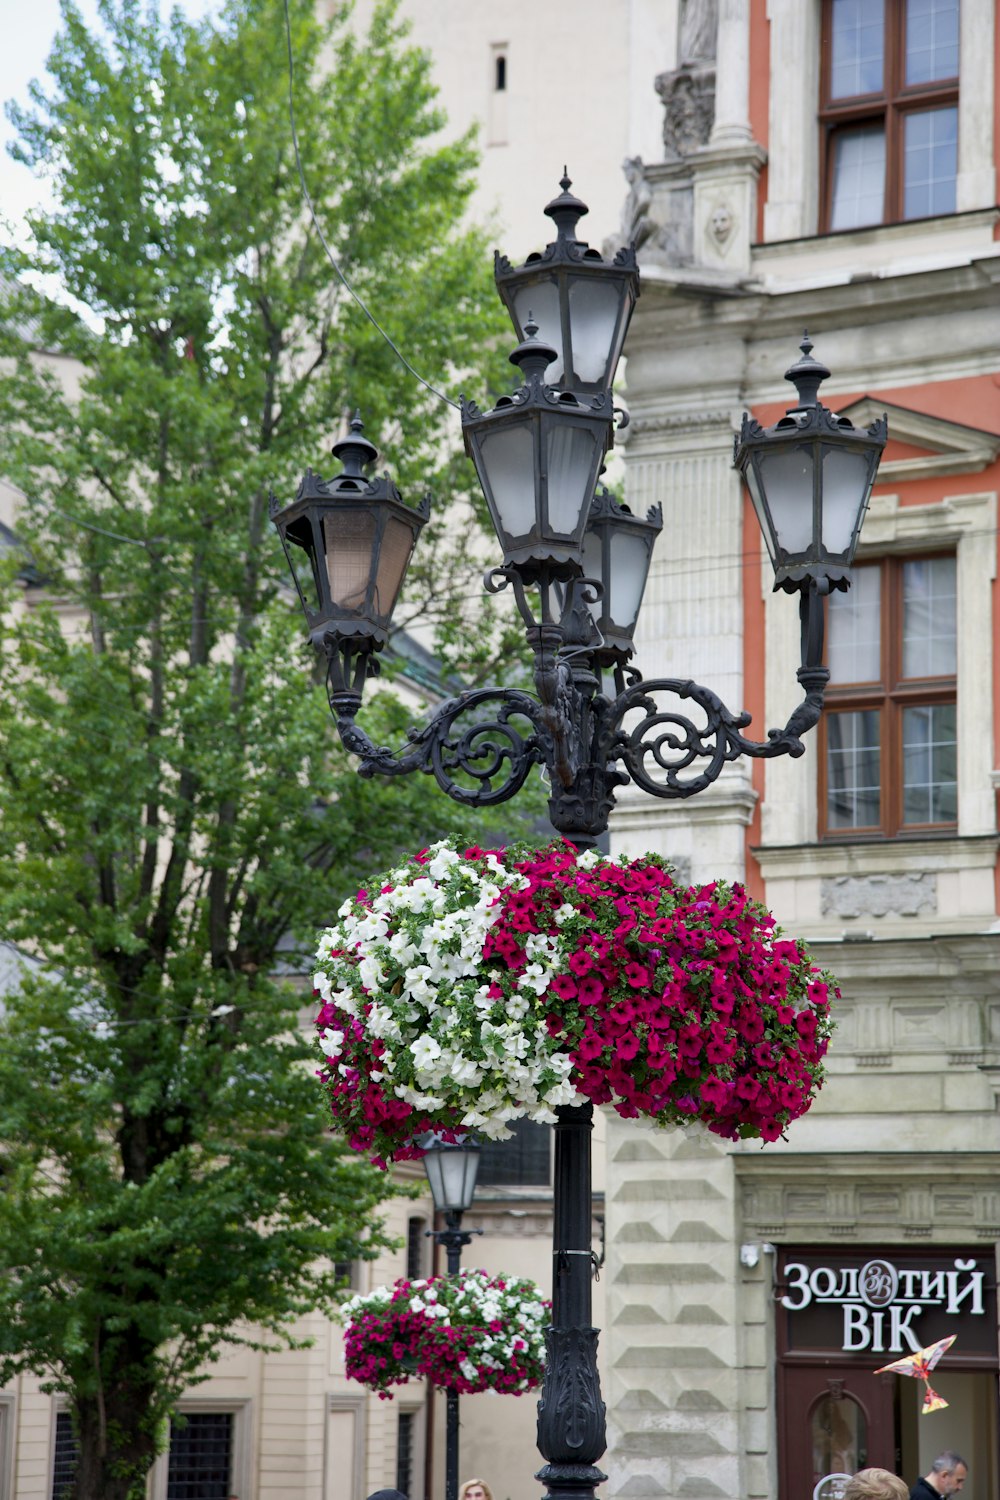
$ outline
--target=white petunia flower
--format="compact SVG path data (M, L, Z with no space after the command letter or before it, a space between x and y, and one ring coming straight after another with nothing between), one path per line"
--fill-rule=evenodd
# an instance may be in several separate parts
M410 1044L410 1050L417 1073L424 1073L430 1070L435 1060L441 1057L441 1047L430 1035L423 1035Z

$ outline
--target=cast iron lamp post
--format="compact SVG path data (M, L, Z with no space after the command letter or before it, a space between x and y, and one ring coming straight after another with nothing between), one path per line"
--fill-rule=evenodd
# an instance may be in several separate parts
M550 783L549 816L554 827L581 848L592 847L607 828L617 788L630 781L660 799L686 798L711 786L731 760L803 754L802 735L817 723L829 674L823 663L824 594L849 585L851 561L886 435L884 417L862 432L821 405L816 392L829 371L812 358L808 337L787 377L796 387L798 403L768 430L745 415L734 462L748 486L775 569L775 588L800 594L802 700L785 724L759 743L742 735L750 716L730 711L710 689L683 678L644 680L631 665L633 633L661 515L658 505L644 520L595 487L617 423L611 386L639 285L634 249L621 250L610 265L575 236L584 207L563 178L563 192L545 209L557 226L557 240L517 269L498 256L495 277L521 341L511 356L523 383L487 414L462 399L464 438L489 504L504 561L484 579L490 593L511 587L534 660L534 691L502 686L466 691L440 705L400 752L375 745L357 722L366 678L375 673L396 595L428 506L408 511L388 477L367 481L362 473L376 453L354 420L351 436L334 446L345 470L327 484L308 472L292 505L271 507L315 644L328 659L328 697L343 745L359 757L362 776L429 773L451 798L471 806L497 805L516 794L534 765L545 766ZM549 1500L588 1500L604 1476L596 1465L606 1445L591 1308L591 1104L558 1107L555 1130L553 1308L537 1434Z
M443 1245L446 1251L448 1276L455 1276L459 1273L462 1248L471 1243L473 1234L482 1234L481 1230L468 1231L461 1228L462 1216L472 1205L480 1157L480 1143L467 1137L454 1144L432 1135L420 1142L425 1152L423 1161L436 1213L444 1217L445 1229L428 1231L436 1243ZM458 1500L459 1428L459 1396L457 1390L449 1388L446 1393L446 1475L445 1500Z

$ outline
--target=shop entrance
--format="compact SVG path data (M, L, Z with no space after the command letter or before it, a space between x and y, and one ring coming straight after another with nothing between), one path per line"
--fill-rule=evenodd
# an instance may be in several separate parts
M877 1466L895 1471L896 1455L893 1377L881 1377L855 1366L828 1364L813 1366L783 1364L779 1369L779 1403L780 1465L783 1477L782 1496L810 1500L817 1484L828 1475L855 1473L860 1467Z
M888 1249L880 1254L856 1255L810 1247L781 1251L775 1293L776 1313L779 1500L811 1500L820 1484L821 1500L836 1500L843 1483L833 1478L870 1466L886 1467L912 1485L942 1451L952 1449L967 1459L971 1475L962 1500L998 1495L998 1418L996 1278L993 1258L976 1251ZM896 1374L875 1374L878 1368L950 1333L957 1340L930 1378L948 1408L921 1416L924 1382Z

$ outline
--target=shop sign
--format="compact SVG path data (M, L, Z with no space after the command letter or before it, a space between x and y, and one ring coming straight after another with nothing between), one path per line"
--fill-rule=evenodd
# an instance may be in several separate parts
M792 1260L783 1265L784 1294L780 1303L789 1313L839 1309L842 1351L898 1354L917 1351L938 1335L927 1327L930 1318L936 1329L942 1318L986 1317L986 1274L975 1258L957 1257L947 1263L928 1266L897 1264L886 1258L874 1258L861 1265L815 1266Z

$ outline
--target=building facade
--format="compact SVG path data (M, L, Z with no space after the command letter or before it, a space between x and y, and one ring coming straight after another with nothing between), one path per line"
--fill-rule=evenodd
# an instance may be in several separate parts
M682 60L673 86L661 85L673 150L644 172L643 289L626 349L630 427L627 492L634 510L662 501L665 521L642 616L638 661L647 673L694 676L752 715L757 738L786 719L797 698L798 622L794 601L774 593L756 524L730 463L742 410L770 423L795 401L782 379L806 327L831 375L820 399L860 424L887 410L890 437L862 536L853 589L827 608L828 707L803 759L734 764L708 793L659 813L625 794L616 826L619 849L659 848L694 879L742 879L837 977L842 991L826 1086L813 1110L776 1146L714 1146L609 1124L607 1170L613 1495L835 1497L840 1475L874 1462L916 1479L944 1447L962 1451L972 1467L966 1494L997 1488L997 1027L1000 1016L1000 929L997 893L997 493L1000 447L995 0L723 0L691 4L716 27L711 78ZM920 1382L878 1368L951 1332L958 1337L934 1379L949 1408L920 1417ZM685 104L699 89L704 108L696 132Z

